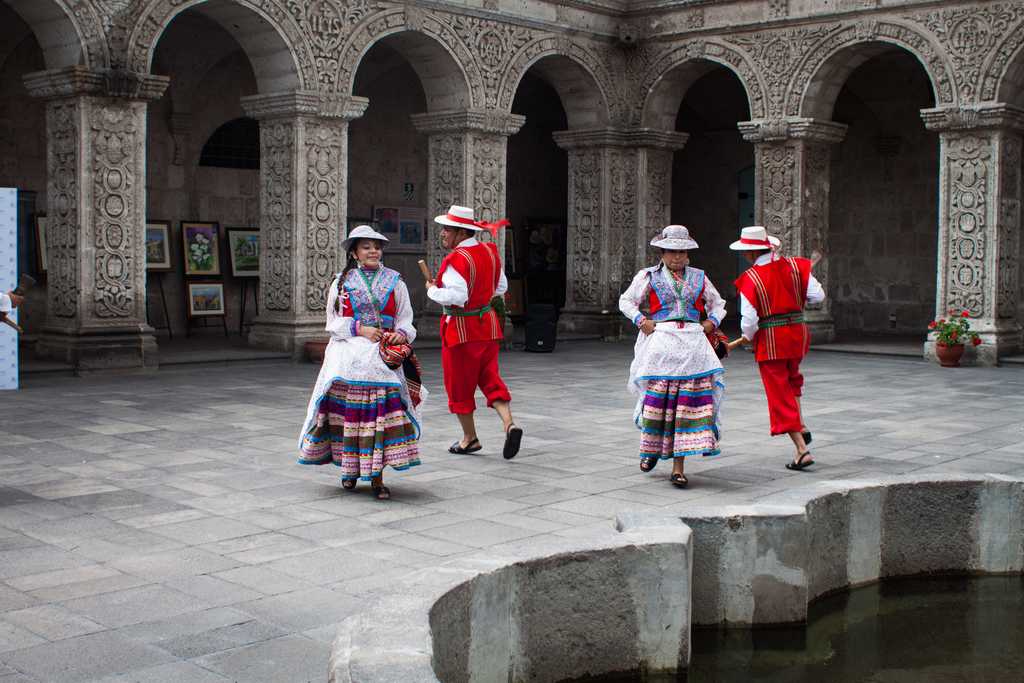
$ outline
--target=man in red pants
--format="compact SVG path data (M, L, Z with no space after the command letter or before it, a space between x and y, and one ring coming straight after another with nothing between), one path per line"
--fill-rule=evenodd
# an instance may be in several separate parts
M459 454L472 453L482 449L476 433L474 417L476 387L481 388L489 406L494 408L502 420L506 436L502 456L509 460L519 452L523 431L514 423L509 403L512 397L499 373L498 360L499 340L504 337L500 321L490 304L493 297L503 295L508 286L496 244L480 242L475 237L485 229L495 236L498 229L509 223L504 220L491 224L474 220L474 209L452 205L446 214L435 218L441 229L441 242L449 252L442 261L435 281L427 281L427 296L444 307L441 320L442 362L445 387L449 398L449 410L457 416L463 431L462 439L452 444L448 451Z
M796 447L795 459L786 465L788 469L801 470L815 463L807 447L812 437L802 419L800 402L803 380L800 370L800 362L809 349L809 334L803 315L804 304L821 302L825 295L820 284L811 273L812 262L807 258L781 257L774 250L780 243L777 238L768 236L764 226L742 228L740 240L730 244L730 249L742 252L751 266L735 282L740 298L741 328L743 340L752 341L769 407L771 435L788 434Z

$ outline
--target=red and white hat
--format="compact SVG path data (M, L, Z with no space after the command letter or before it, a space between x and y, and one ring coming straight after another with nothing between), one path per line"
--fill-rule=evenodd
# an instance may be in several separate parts
M778 238L768 235L765 227L761 226L749 226L741 229L741 235L739 240L732 243L729 248L738 251L776 249L782 243Z
M498 230L510 224L505 218L493 223L475 220L474 209L453 204L444 215L436 216L434 221L439 224L452 227L466 229L472 231L487 231L496 236Z

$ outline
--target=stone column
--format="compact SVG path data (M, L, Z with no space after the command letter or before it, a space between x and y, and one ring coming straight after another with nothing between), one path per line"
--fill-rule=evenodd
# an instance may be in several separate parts
M782 240L781 253L809 257L816 251L823 255L813 272L826 291L825 302L806 313L813 342L833 341L835 335L834 322L830 312L829 267L827 249L829 213L830 171L832 146L843 139L847 126L835 122L801 118L740 122L738 126L745 140L755 144L755 217L768 231Z
M652 130L587 129L554 133L555 143L568 151L568 283L565 309L559 320L559 327L567 332L599 334L604 337L616 337L621 323L616 301L637 270L647 262L649 238L668 223L671 200L672 152L685 146L687 134Z
M478 220L494 221L506 217L507 175L507 138L519 131L525 120L524 116L477 110L462 110L416 114L411 117L414 127L428 137L428 177L426 231L426 260L432 272L436 273L445 252L438 239L438 227L433 221L433 217L445 213L452 204L473 207ZM428 309L418 316L417 331L422 338L437 337L440 312L437 306L428 303ZM504 255L504 231L498 237L499 254ZM506 319L506 338L511 331L510 322Z
M320 95L310 92L291 92L251 96L241 99L246 114L260 121L261 164L260 169L260 219L261 241L260 266L260 314L254 322L249 340L254 345L290 352L296 357L302 356L304 341L323 337L324 315L327 289L343 262L340 243L344 236L347 211L348 121L361 116L369 102L364 98L350 97L334 104L331 115L322 115Z
M110 370L156 369L157 348L152 329L146 323L146 284L144 230L146 214L146 102L160 97L169 83L166 77L120 72L94 72L79 66L27 74L24 80L30 94L46 100L47 149L47 204L48 314L37 345L39 354L73 364L78 374Z
M427 261L434 273L444 255L444 251L437 238L437 226L432 221L434 216L445 213L452 204L473 207L478 220L491 221L506 217L507 173L507 138L519 131L525 120L524 116L477 110L465 110L416 114L410 118L418 131L428 136ZM499 246L503 253L504 232L499 234Z
M948 316L951 312L969 311L972 329L980 334L983 344L977 348L977 363L995 365L999 356L1014 353L1021 348L1021 328L1017 305L1019 281L1022 184L1021 174L1022 134L1024 130L1024 110L1006 104L993 104L969 108L939 108L921 111L926 127L940 133L939 241L936 316ZM925 344L925 355L934 359L934 340L934 336Z

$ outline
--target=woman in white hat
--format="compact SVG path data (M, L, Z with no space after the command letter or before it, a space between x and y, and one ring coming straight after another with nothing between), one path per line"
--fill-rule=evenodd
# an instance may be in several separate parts
M342 487L353 491L358 480L368 481L376 498L390 499L390 490L383 484L382 475L386 465L400 471L419 464L418 442L420 430L417 406L426 393L419 383L419 367L410 347L416 335L408 290L399 273L382 265L381 258L387 238L364 224L353 229L343 244L348 259L344 270L334 279L328 294L326 310L326 329L331 336L309 405L299 442L301 464L319 465L333 463L341 468Z
M826 293L811 272L813 262L807 258L781 257L775 252L781 241L767 233L763 226L742 227L740 239L730 244L730 250L742 252L751 266L734 282L740 295L741 339L753 343L756 358L768 401L771 435L788 434L795 447L794 460L785 466L792 470L801 470L815 463L807 447L811 440L811 434L803 423L800 401L804 379L800 371L800 361L808 351L810 338L803 314L805 304L822 302Z
M689 483L684 473L684 459L688 456L710 456L719 454L720 425L719 412L724 391L723 368L707 336L716 331L726 312L725 302L703 271L689 266L688 251L699 248L684 225L669 225L650 244L661 250L661 264L640 270L619 300L619 309L639 330L630 371L628 389L638 396L633 420L641 431L640 470L649 473L661 459L673 459L672 484L684 488ZM645 314L640 310L645 304L649 311Z

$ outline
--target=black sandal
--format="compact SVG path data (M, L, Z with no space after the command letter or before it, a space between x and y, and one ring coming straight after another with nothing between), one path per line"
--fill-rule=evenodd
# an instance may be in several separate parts
M472 438L465 447L462 446L460 441L456 441L449 447L448 452L455 454L469 454L477 452L481 450L482 446L477 438Z
M357 480L353 479L343 480L342 479L341 484L342 488L346 490L351 491L355 489L357 484Z
M670 482L675 486L681 488L686 488L688 484L688 479L684 474L680 473L673 472L670 478Z
M641 457L640 462L640 470L643 472L649 472L653 470L660 460L656 457Z
M513 423L506 432L506 437L503 449L503 456L506 460L514 458L519 451L523 434L523 430L515 425Z
M798 455L797 460L786 464L786 468L790 470L800 471L812 465L816 462L812 459L806 462L803 460L811 455L810 451L806 451Z
M381 485L379 486L373 486L372 491L376 499L381 500L390 500L391 497L390 490L387 486Z
M810 431L802 431L802 435L805 445L809 445L812 441L812 435Z

